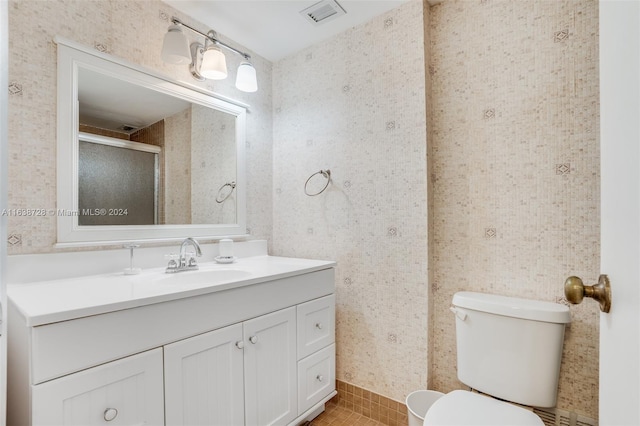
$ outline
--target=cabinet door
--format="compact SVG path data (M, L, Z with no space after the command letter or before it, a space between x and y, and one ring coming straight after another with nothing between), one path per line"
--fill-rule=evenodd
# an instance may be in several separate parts
M108 363L41 384L32 387L32 425L72 425L83 426L113 424L118 425L162 425L164 421L164 399L163 394L162 349L156 349Z
M296 315L295 306L253 319L244 323L244 333L246 344L244 357L245 365L245 404L246 426L286 425L297 416L296 377Z
M186 425L239 426L244 425L243 352L242 325L238 324L187 339L165 346L165 371L166 425Z

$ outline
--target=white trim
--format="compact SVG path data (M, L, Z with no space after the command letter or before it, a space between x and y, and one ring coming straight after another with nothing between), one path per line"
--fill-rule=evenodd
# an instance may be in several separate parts
M100 245L111 244L115 241L160 241L186 237L215 238L222 236L243 236L246 232L246 167L245 163L246 109L237 102L233 102L175 81L143 68L63 39L56 36L58 47L58 96L57 211L78 211L78 145L79 111L77 82L79 69L87 69L200 105L236 116L236 224L188 225L95 226L78 226L78 215L57 214L58 246L67 244Z
M62 243L57 243L53 246L56 248L77 248L102 246L106 247L111 246L122 246L132 244L134 243L143 247L157 245L165 245L168 243L179 243L183 241L185 237L176 237L172 238L159 238L137 239L120 240L98 241L86 241ZM217 242L223 239L232 239L235 241L241 241L249 239L251 237L248 233L243 235L207 236L198 237L198 242Z
M158 154L163 150L159 146L142 143L104 136L87 133L83 132L79 132L79 139L80 141L109 146L134 150L156 154Z
M194 84L174 80L167 76L157 72L151 69L108 54L99 51L60 36L56 35L53 40L58 46L62 45L87 54L99 58L112 62L138 72L143 73L156 78L172 82L173 83L198 92L249 110L250 105L226 96L213 92L207 90Z

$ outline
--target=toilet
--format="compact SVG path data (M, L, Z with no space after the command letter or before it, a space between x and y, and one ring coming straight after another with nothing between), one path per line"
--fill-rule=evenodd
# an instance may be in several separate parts
M543 426L542 420L531 411L510 402L532 407L552 407L556 405L557 390L565 327L571 321L569 307L555 303L474 292L459 292L454 295L451 310L455 314L457 351L457 372L459 380L476 392L455 390L439 398L428 410L424 419L424 426L448 425Z

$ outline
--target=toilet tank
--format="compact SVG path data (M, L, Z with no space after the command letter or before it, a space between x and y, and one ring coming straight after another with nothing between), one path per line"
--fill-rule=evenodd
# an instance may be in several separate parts
M562 304L473 292L459 292L454 295L451 309L456 315L457 366L458 378L471 388L496 397L521 404L540 407L554 407L556 403L559 373L562 353L565 325L571 321L568 307Z

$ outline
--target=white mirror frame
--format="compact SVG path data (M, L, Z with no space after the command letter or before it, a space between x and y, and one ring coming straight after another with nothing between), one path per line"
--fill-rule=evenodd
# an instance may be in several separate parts
M131 241L142 242L159 242L191 237L214 240L226 237L246 237L246 207L245 130L247 105L174 80L121 59L97 51L60 37L55 37L58 53L57 184L57 246L118 244ZM78 71L80 67L91 70L201 105L213 108L236 116L236 210L237 224L220 224L176 225L78 226L78 215L71 214L67 215L62 212L78 212L78 164L79 128Z

